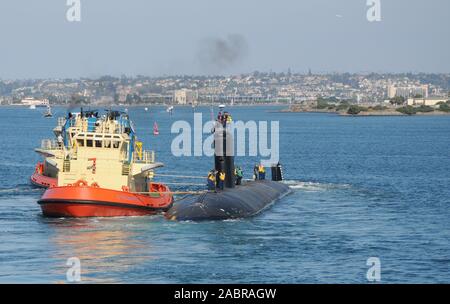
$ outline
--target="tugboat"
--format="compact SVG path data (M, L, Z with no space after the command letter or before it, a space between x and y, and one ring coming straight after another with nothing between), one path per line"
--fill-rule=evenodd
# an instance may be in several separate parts
M53 130L57 139L44 141L42 147L35 150L46 158L44 163L39 163L31 179L33 183L48 188L38 202L45 216L56 217L97 217L149 215L167 211L173 204L173 195L167 186L153 181L154 170L164 165L155 161L155 152L143 150L143 143L138 140L132 123L127 113L109 110L100 116L97 111L83 111L79 113L68 113L67 117L58 119L58 126Z

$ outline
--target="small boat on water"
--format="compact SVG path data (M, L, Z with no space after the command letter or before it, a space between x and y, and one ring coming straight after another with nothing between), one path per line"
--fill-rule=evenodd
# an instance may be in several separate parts
M172 192L166 185L153 181L154 170L164 165L155 161L155 152L143 150L143 144L136 136L133 125L127 113L109 110L102 115L95 111L82 111L78 113L68 113L67 117L58 118L58 124L53 131L57 140L44 140L39 148L34 150L44 157L44 162L39 162L31 178L31 182L36 185L48 188L38 202L45 216L56 217L129 216L148 215L166 211L172 206L173 198Z
M154 122L153 129L153 134L155 135L159 135L159 133L158 126L156 122Z
M168 112L171 116L173 114L174 106L168 106L166 110L166 112Z
M33 109L32 110L36 109L36 105L33 104L29 106L29 109Z
M51 111L51 107L49 106L47 106L47 110L44 114L44 118L45 117L49 118L53 116L52 112Z

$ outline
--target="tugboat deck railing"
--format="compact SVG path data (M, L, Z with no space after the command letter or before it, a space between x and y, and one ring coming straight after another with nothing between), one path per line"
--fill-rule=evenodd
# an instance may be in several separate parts
M154 163L155 159L155 152L153 151L147 151L145 150L141 152L143 153L138 153L137 151L133 152L133 161L136 163L146 163L144 164Z
M61 145L56 141L58 140L50 139L43 139L41 142L41 149L44 150L60 150L62 149L62 145Z

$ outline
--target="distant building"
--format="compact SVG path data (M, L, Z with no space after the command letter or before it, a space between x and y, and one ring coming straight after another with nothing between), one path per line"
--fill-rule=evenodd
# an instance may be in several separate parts
M118 102L123 103L125 102L127 97L128 93L124 93L122 92L118 94L117 93L117 98Z
M0 103L1 105L5 105L9 103L8 102L6 98L2 96L0 96Z
M407 103L407 105L415 106L420 105L431 106L435 106L439 103L441 102L445 102L448 100L445 98L436 97L433 97L429 98L408 98Z
M406 98L413 97L419 95L425 98L426 98L430 95L428 95L429 87L428 85L412 86L404 86L402 87L393 85L389 85L387 91L388 98L393 98L399 96Z
M389 85L387 90L387 94L388 98L394 98L396 95L396 87L392 85Z
M99 97L92 102L95 104L110 104L114 103L114 97L112 96L104 95Z
M49 101L46 99L40 100L32 98L25 98L21 100L21 104L27 106L47 106L49 105Z
M198 92L193 90L187 89L183 89L179 90L174 91L174 102L175 102L182 105L185 104L196 104L198 99Z

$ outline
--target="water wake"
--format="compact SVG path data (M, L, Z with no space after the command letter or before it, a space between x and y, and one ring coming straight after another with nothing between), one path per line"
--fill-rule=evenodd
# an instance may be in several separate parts
M309 191L314 192L332 190L340 190L347 189L351 188L351 185L347 184L340 184L326 183L310 182L294 180L285 180L284 183L288 185L291 189L298 190Z
M34 164L24 163L15 162L5 161L1 161L0 164L0 166L5 168L16 167L33 168L36 166Z
M38 193L43 191L43 189L35 187L34 187L31 185L16 185L16 187L10 188L6 188L0 189L0 196L4 196L18 194Z

